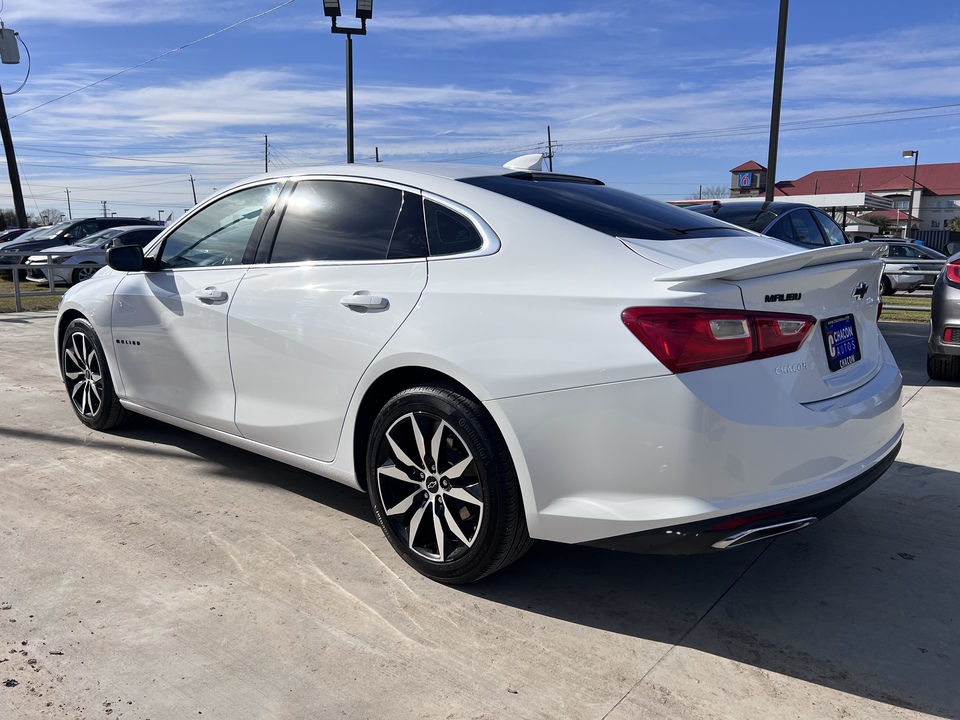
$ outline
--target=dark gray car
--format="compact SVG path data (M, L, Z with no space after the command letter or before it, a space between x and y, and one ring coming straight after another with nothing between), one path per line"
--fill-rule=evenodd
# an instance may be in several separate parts
M115 217L95 217L65 221L58 224L37 229L8 242L0 243L0 266L20 265L31 254L53 246L70 245L89 235L111 227L134 225L160 225L164 223L138 218Z
M960 252L950 257L937 279L932 296L930 334L928 340L928 350L927 369L929 377L936 380L960 381Z

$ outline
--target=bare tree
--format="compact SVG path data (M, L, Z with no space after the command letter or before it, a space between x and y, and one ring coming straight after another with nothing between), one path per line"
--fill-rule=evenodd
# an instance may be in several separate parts
M51 208L46 208L48 209L41 210L39 214L42 221L46 224L55 224L60 222L66 217L62 210Z
M946 227L946 229L952 232L960 232L960 216L956 217L953 217L949 222Z
M685 199L689 200L700 199L715 199L730 198L730 193L729 188L723 185L712 185L708 186L700 186L699 190L687 196Z

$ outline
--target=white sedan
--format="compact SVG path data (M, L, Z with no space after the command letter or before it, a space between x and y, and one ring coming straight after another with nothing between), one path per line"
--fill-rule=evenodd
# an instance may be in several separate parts
M82 423L107 431L137 412L297 466L365 491L388 541L412 568L443 583L479 580L521 556L535 538L651 552L687 553L727 549L811 525L867 487L892 464L901 443L900 372L878 329L880 260L875 246L848 245L806 250L584 178L506 167L342 165L260 177L236 184L207 200L147 245L109 249L108 268L66 292L56 326L56 352L71 404Z

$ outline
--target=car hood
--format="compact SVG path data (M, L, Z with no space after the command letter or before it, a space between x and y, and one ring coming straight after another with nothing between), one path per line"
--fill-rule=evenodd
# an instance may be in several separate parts
M74 254L79 254L93 252L102 252L102 249L98 247L83 248L72 245L57 245L59 246L48 247L43 250L44 254L49 253Z

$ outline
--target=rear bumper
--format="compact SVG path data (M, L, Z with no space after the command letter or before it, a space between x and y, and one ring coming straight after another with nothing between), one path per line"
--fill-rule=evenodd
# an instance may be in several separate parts
M873 467L844 484L810 497L737 514L665 528L581 543L585 545L623 551L653 554L691 554L712 552L749 543L801 528L826 517L870 486L888 470L898 455L902 443L898 441L895 447Z
M859 388L829 400L803 405L791 399L775 369L762 364L731 366L680 376L667 376L502 399L486 403L502 428L517 467L529 531L534 538L577 544L603 545L613 539L686 527L709 527L739 517L838 491L894 457L903 432L900 373L885 343L881 343L881 361L875 375Z

